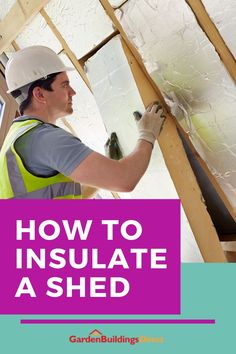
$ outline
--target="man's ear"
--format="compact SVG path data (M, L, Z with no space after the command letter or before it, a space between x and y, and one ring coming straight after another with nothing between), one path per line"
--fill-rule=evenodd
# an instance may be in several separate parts
M44 94L44 90L38 86L37 86L33 89L32 94L33 96L36 100L37 101L41 103L45 103L46 102L46 98Z

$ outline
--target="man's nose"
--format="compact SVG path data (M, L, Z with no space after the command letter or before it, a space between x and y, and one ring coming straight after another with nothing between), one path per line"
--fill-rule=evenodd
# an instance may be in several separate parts
M72 96L76 95L76 91L71 87L70 88L70 96Z

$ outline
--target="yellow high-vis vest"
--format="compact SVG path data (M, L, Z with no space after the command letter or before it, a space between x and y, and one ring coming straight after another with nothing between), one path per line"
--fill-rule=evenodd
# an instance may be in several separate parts
M79 183L76 183L67 177L59 173L51 177L40 177L33 174L27 170L21 158L15 150L15 143L18 138L40 124L45 124L42 122L33 118L20 121L15 121L12 125L6 137L0 152L0 199L81 199L81 188Z

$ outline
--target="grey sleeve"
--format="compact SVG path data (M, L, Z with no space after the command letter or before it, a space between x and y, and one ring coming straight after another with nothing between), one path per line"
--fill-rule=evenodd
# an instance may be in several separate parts
M60 128L52 126L49 124L44 124L35 128L18 139L15 145L17 151L28 169L35 174L45 176L51 175L56 172L59 172L68 177L72 172L87 156L93 152L93 151L85 145L77 138L71 134Z

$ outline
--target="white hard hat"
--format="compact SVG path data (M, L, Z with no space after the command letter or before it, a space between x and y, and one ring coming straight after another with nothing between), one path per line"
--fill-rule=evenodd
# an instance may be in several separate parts
M64 64L54 51L47 47L43 46L31 46L18 51L14 53L7 63L5 73L6 81L8 88L8 93L12 92L25 86L30 84L39 79L46 77L51 74L59 72L62 72L74 70L74 68L66 67Z

